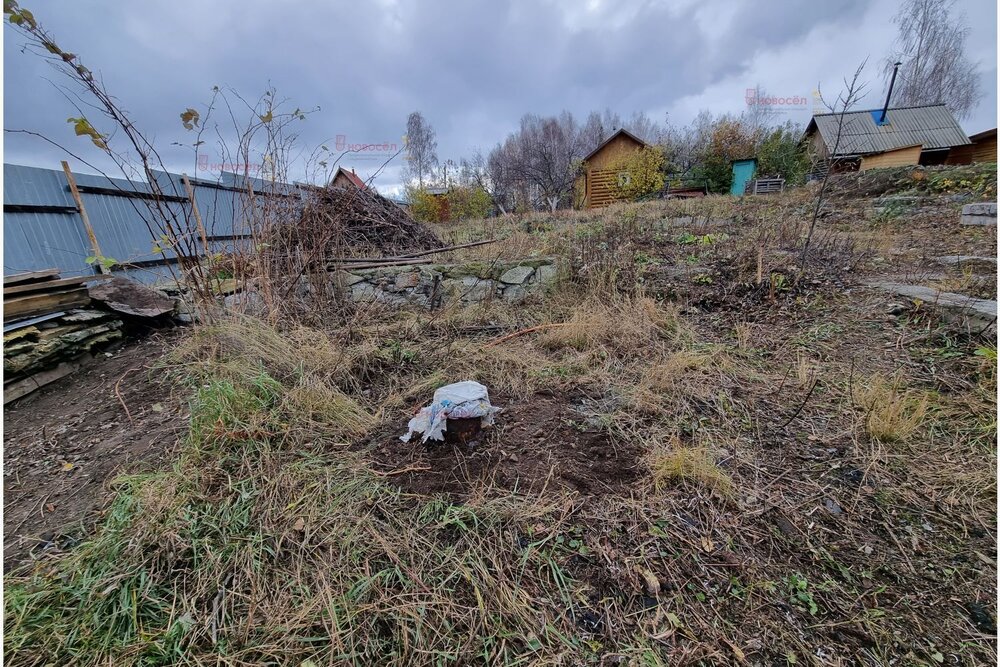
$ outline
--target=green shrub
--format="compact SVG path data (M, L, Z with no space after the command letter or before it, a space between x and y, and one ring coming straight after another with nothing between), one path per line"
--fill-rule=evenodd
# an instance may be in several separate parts
M452 186L446 194L436 195L430 194L427 188L411 187L407 188L411 214L417 221L437 223L487 217L492 209L492 201L488 193L481 188L473 186Z

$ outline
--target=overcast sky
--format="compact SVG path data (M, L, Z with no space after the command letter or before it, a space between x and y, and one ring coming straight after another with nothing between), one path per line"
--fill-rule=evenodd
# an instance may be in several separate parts
M756 3L728 0L664 2L611 0L531 2L412 0L188 3L172 1L88 2L22 0L60 44L101 76L135 121L156 143L170 169L209 178L225 159L209 142L204 148L208 158L199 168L190 152L171 143L193 141L178 117L186 107L204 108L216 84L255 98L270 84L295 107L321 109L299 125L300 144L307 149L324 143L336 153L338 136L343 144L401 144L408 112L420 110L437 131L439 158L457 160L479 148L486 150L515 129L523 113L553 114L567 108L582 118L589 110L610 108L625 116L642 109L654 120L685 124L703 108L718 114L745 110L745 90L759 84L774 97L805 98L806 104L779 106L788 118L805 124L813 110L813 92L820 83L825 93L835 93L859 62L869 56L867 106L880 107L886 91L879 68L896 32L890 23L898 2L784 0ZM65 119L77 112L50 81L60 81L39 57L21 52L22 37L4 26L4 128L37 130L99 162L101 153L73 134ZM997 126L996 0L968 0L957 3L971 28L967 55L980 65L984 98L963 127L969 134ZM59 168L60 152L34 139L5 135L4 162ZM345 155L341 163L367 178L382 164L381 150ZM398 191L403 163L399 157L378 176L376 183L385 192ZM93 121L102 132L110 129L95 114Z

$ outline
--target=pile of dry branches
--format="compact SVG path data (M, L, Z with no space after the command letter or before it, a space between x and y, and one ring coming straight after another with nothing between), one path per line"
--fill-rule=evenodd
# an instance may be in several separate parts
M376 258L411 254L442 247L442 243L432 231L412 219L397 205L371 190L332 187L306 189L303 197L292 200L285 197L258 197L255 203L246 207L256 213L252 222L252 242L243 256L233 258L233 273L261 296L266 310L272 317L293 316L306 312L317 313L341 303L329 282L328 271L333 258Z
M404 252L437 248L443 245L433 232L414 220L396 204L373 191L350 188L328 187L312 190L303 209L300 224L289 229L293 233L314 233L321 230L321 236L335 238L347 252L392 255Z

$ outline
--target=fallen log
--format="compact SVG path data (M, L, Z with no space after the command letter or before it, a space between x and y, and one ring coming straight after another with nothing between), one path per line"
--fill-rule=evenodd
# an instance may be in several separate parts
M396 266L402 266L432 264L432 260L428 259L401 259L382 262L371 262L363 264L332 264L328 265L328 270L356 270L376 268Z
M419 257L435 254L441 252L448 252L460 249L474 247L493 243L500 239L489 239L485 240L479 241L456 245L435 249L404 255L402 257L408 258Z
M381 261L393 261L410 259L467 248L479 246L496 242L498 239L485 240L450 246L408 254L378 258L355 258L345 257L333 258L328 261L342 263L373 263Z

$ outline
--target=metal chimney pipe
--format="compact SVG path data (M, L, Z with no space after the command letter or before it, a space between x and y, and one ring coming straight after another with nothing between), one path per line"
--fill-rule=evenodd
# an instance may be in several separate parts
M883 124L885 121L895 81L897 76L898 70L902 63L900 61L895 63L884 107L879 120L879 125Z

